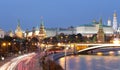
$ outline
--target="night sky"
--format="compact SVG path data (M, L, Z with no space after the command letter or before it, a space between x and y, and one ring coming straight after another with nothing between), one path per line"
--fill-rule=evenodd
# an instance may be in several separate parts
M107 24L107 20L109 17L112 21L112 17L115 10L116 11L118 16L118 19L117 17L119 24L120 18L120 0L0 0L0 28L1 28L5 31L12 30L10 29L15 30L18 23L17 24L18 19L20 20L20 24L22 29L25 30L28 28L30 30L33 28L31 27L36 27L40 25L41 17L42 16L43 18L45 27L49 28L54 27L65 27L74 26L74 27L78 26L82 24L87 24L91 23L93 19L99 20L101 18L103 19L103 23L106 24Z

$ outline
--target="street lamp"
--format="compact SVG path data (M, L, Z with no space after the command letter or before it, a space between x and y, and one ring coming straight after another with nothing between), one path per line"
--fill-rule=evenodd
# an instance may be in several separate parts
M2 45L3 48L5 53L8 55L9 50L9 46L12 44L9 42L3 42Z
M61 46L61 43L58 43L57 46Z
M2 56L1 55L1 60L5 60L6 59Z
M67 60L66 55L67 57L67 51L69 48L68 44L67 47L65 49L65 55L64 53L65 56L65 70L67 69L66 66L67 61L66 60Z
M6 46L6 43L4 42L3 41L2 46Z
M78 36L75 36L76 40L77 43L78 41Z

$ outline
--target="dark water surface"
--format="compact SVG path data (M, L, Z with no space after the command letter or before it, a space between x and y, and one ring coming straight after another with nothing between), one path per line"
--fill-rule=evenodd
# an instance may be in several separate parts
M120 70L120 56L104 56L90 55L78 55L74 56L67 56L66 59L66 70ZM64 68L65 68L65 58L63 57L64 58L60 58L58 61L59 64Z

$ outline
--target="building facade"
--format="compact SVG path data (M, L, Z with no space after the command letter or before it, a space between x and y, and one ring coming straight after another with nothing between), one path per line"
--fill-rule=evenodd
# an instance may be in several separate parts
M80 33L84 36L92 36L93 34L97 34L97 33L99 29L99 23L97 22L92 22L92 23L88 25L89 24L85 25L87 24L79 26L75 28L76 34ZM110 35L114 33L114 31L112 27L111 26L103 25L103 30L106 35Z
M24 36L28 35L27 36L27 37L31 37L36 36L40 38L38 39L41 39L47 37L51 37L62 33L66 35L75 34L79 34L79 33L83 35L84 36L89 36L89 37L93 35L93 34L97 34L99 30L99 21L98 23L95 19L92 23L88 24L84 24L76 27L60 28L45 28L44 26L43 19L41 22L41 26L39 28L35 28L35 27L31 30L29 31L28 29L27 34L25 30L24 33L25 31ZM116 31L120 32L120 27L118 27L117 16L116 12L114 12L113 17L113 24L109 17L108 21L106 25L105 24L103 25L102 23L102 28L104 32L105 35L111 35L115 33ZM17 36L21 37L22 36L22 32L21 31L23 30L20 29L20 25L18 25L16 30L15 33Z
M15 31L15 36L21 38L23 38L23 32L20 26L20 21L18 19L18 24Z
M116 11L115 13L114 11L113 18L113 28L114 32L116 32L118 28L117 15Z
M5 34L5 30L4 32L1 28L0 31L0 38L4 38Z
M100 43L104 43L105 41L105 36L104 31L102 25L102 19L100 19L98 32L97 33L97 41Z

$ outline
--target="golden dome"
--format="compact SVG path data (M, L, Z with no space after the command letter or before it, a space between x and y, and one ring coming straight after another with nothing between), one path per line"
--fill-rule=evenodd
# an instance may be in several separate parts
M115 17L117 17L117 13L115 11L113 15Z

